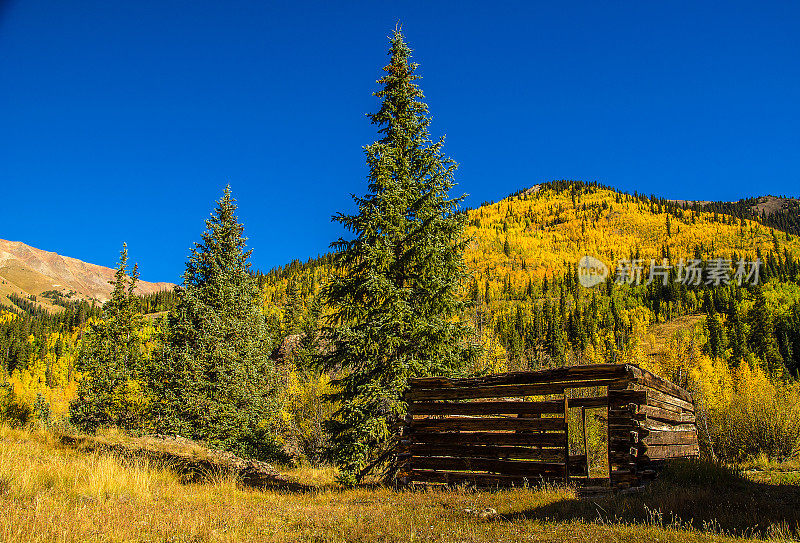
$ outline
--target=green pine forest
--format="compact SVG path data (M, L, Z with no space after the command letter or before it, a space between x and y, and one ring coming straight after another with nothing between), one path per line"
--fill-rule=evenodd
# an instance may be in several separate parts
M392 446L393 427L406 415L402 394L410 377L464 376L602 362L638 364L692 391L699 405L702 455L732 462L762 455L782 461L799 453L800 438L800 210L794 200L773 211L759 211L756 199L701 204L626 193L592 182L559 180L528 186L500 200L468 210L457 190L458 167L441 138L435 137L410 48L398 30L390 38L387 62L374 95L380 104L369 117L377 136L364 150L369 173L352 213L333 216L347 234L332 242L330 253L263 272L251 268L245 226L237 218L235 196L230 186L219 196L187 262L181 283L174 291L138 297L134 292L138 276L123 244L110 300L103 305L69 301L45 292L63 311L41 311L35 300L16 297L0 300L0 417L12 425L48 425L87 432L114 426L132 434L177 434L247 457L285 462L336 465L341 482L351 484L383 466L376 463ZM585 254L598 258L612 270L607 279L593 288L582 287L577 263ZM640 260L642 284L625 282L617 263ZM699 284L683 281L677 262L702 261ZM738 264L761 262L757 277L735 278ZM719 281L709 280L713 260L722 260L730 273ZM652 265L675 265L647 285Z

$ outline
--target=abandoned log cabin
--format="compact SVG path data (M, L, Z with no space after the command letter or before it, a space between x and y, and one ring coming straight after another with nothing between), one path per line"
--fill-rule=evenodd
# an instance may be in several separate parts
M405 484L418 482L433 483L516 486L541 481L566 481L588 486L604 484L619 488L637 486L654 477L665 461L672 458L695 457L699 454L693 399L689 391L634 365L596 364L529 372L518 372L464 379L430 378L412 379L405 397L408 404L408 415L401 432L397 457L400 482ZM604 444L590 448L587 433L587 418L601 434L594 442Z

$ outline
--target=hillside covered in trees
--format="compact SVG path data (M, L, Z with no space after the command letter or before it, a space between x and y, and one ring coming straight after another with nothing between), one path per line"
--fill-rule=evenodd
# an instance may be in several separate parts
M555 181L524 190L499 201L464 211L467 275L459 295L469 302L461 315L474 329L471 341L483 348L470 371L492 372L606 361L637 363L658 371L691 389L692 371L718 376L724 367L730 387L735 387L733 376L742 361L767 376L796 376L800 362L800 295L799 274L800 241L798 237L760 222L651 197L625 194L593 183ZM330 389L330 374L319 370L315 360L325 348L322 330L328 310L320 294L334 266L330 254L302 263L298 261L254 276L262 295L262 308L273 337L272 355L284 364L284 431L292 453L320 459L325 455L322 420L331 415L317 403ZM64 302L62 312L48 312L22 299L4 305L0 328L0 359L8 390L6 409L20 411L18 416L64 418L77 389L76 361L80 356L85 331L101 317L100 307L83 302ZM669 282L646 285L650 260L710 259L718 257L731 260L731 278L738 260L761 260L759 284L687 285L677 281L677 269L672 269ZM606 262L612 272L607 282L590 289L579 285L577 261L586 254ZM642 285L617 284L613 273L618 259L636 259L643 261ZM178 297L170 291L137 298L141 312L157 314L171 309ZM152 336L160 325L158 318L144 320Z

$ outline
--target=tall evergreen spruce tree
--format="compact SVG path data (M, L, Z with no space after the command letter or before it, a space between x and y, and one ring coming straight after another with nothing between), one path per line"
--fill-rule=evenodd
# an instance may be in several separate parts
M164 343L163 365L154 384L162 401L159 407L158 424L162 431L181 434L242 455L264 458L274 455L277 451L272 425L277 408L277 374L269 355L273 344L262 314L261 294L255 277L251 272L243 229L235 214L237 208L228 185L206 225L201 241L192 249L178 294L180 299L168 317Z
M333 452L344 481L355 482L360 471L387 446L392 426L407 413L402 394L410 377L457 374L474 349L467 344L468 329L458 318L465 306L457 295L466 272L462 260L464 215L457 212L461 198L449 199L448 192L453 186L454 161L443 155L443 140L430 140L428 111L415 74L418 64L410 62L411 52L398 29L390 38L390 61L374 95L382 100L380 110L369 116L383 137L364 148L369 169L369 194L354 199L359 211L354 215L337 214L334 219L355 235L354 239L334 241L336 274L323 291L332 312L331 336L333 347L325 357L327 368L341 371L341 377L336 380L338 409L331 425Z
M78 388L77 397L70 405L70 421L78 427L90 431L102 426L116 426L129 430L140 429L145 423L148 400L142 386L144 357L142 330L145 324L138 308L138 300L134 292L138 281L138 265L129 274L127 245L123 245L118 266L113 279L110 283L113 287L110 300L103 307L102 320L92 324L76 366L83 375Z

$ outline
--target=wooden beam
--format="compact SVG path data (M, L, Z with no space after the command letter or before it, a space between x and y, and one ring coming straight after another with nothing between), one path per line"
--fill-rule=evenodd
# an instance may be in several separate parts
M408 472L407 479L411 482L419 482L453 484L462 484L466 483L473 484L477 486L499 486L503 487L514 486L520 486L542 482L555 482L557 478L550 476L537 476L531 477L502 475L485 473L431 470L423 470L415 469Z
M552 447L562 448L564 441L564 432L533 433L499 432L477 432L471 433L445 432L417 432L404 436L409 443L458 444L471 445L494 445Z
M449 400L491 398L499 398L561 394L568 388L583 388L605 386L620 382L616 380L591 380L589 381L573 381L566 383L549 383L467 387L436 388L424 389L414 387L406 393L406 400L416 402L435 400Z
M643 455L643 459L663 459L699 456L699 446L696 442L695 444L685 444L659 445L647 446Z
M476 458L521 459L529 459L547 462L560 462L563 458L562 448L547 449L517 446L475 445L467 445L458 443L450 444L411 443L401 447L402 454L414 456L446 456Z
M667 411L671 411L679 414L686 413L692 413L693 411L688 410L672 404L656 400L653 396L649 396L646 401L640 402L645 405L661 409Z
M585 474L588 479L589 475L589 458L588 441L586 421L586 408L582 406L581 408L582 428L583 437L584 445L584 454L586 462L586 472Z
M569 401L569 407L594 408L605 408L608 404L608 396L602 396L600 397L570 398Z
M569 400L565 392L563 400L564 418L564 432L565 440L564 451L565 455L564 460L564 480L565 484L569 482L569 477L570 473L569 470Z
M692 423L696 422L695 414L688 412L677 412L648 405L641 405L638 410L638 414L645 416L649 419L653 419L673 423Z
M690 445L698 443L698 438L696 430L692 430L674 431L652 431L641 441L646 445Z
M692 395L687 391L681 387L644 369L634 366L629 367L636 381L641 384L649 387L692 404L693 400Z
M438 402L417 402L409 404L409 413L416 415L468 415L533 414L558 414L564 409L560 400L530 402L526 401L503 401L481 402L477 401L460 403Z
M501 460L490 458L425 457L412 457L408 463L412 470L423 469L459 471L463 470L488 472L505 475L528 476L534 477L539 475L562 476L567 468L565 463L550 463L531 461Z
M588 462L585 455L569 455L569 467L570 475L575 476L588 477Z
M574 366L538 371L513 372L474 378L451 379L439 377L413 378L408 381L412 387L429 389L438 388L479 387L485 386L550 383L561 382L612 379L619 379L632 373L628 365L608 364L595 364Z
M696 425L693 423L672 424L668 422L648 419L640 423L640 428L642 428L650 431L671 432L696 432Z
M644 387L648 398L647 404L650 404L651 399L663 403L673 405L690 412L694 412L694 404L677 397L668 394L643 385L638 385Z
M629 389L619 390L609 389L608 396L609 405L613 408L631 403L638 404L644 404L647 400L646 390L627 390Z
M520 431L547 430L562 431L565 427L564 419L558 418L531 418L509 417L452 417L439 419L434 418L414 419L410 428L412 432L423 431L496 431L507 430Z

